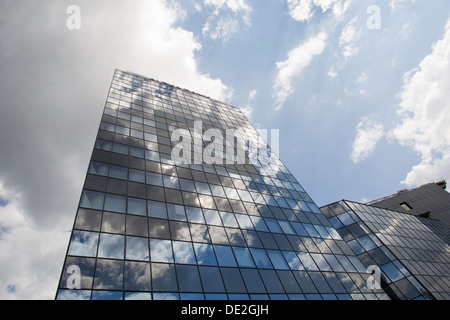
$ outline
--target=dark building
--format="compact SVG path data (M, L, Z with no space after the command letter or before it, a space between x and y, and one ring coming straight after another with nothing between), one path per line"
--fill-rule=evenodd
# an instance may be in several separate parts
M440 221L450 229L450 193L446 191L446 181L440 181L426 184L414 189L408 190L399 190L396 194L372 201L367 204L380 208L384 208L393 210L418 216L427 217Z

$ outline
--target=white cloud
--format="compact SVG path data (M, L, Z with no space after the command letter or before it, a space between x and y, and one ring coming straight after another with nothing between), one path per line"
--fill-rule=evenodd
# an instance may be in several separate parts
M322 54L326 47L326 41L328 37L325 32L321 32L315 36L313 36L306 41L290 51L288 54L288 60L276 63L278 71L275 81L274 90L275 91L274 95L276 98L276 110L280 109L287 99L294 91L291 82L293 78L299 76L302 72L312 61L315 57Z
M393 11L400 7L404 7L403 6L408 3L413 3L417 0L390 0L389 5Z
M28 222L20 208L20 194L16 194L8 190L0 182L0 194L8 199L8 205L0 208L0 241L1 245L0 256L0 299L5 300L20 299L24 300L33 299L50 299L54 298L64 258L64 254L68 241L70 233L62 230L43 230L32 227Z
M219 80L199 71L195 55L202 49L192 33L174 25L183 17L175 7L162 0L124 2L117 0L80 1L82 25L81 30L71 31L66 28L66 2L56 1L50 5L45 3L13 1L0 5L0 44L0 180L2 184L0 195L8 205L0 205L0 299L54 299L68 239L67 230L71 229L84 178L108 89L115 68L135 72L222 100L227 100L232 91Z
M356 127L356 136L352 146L352 152L350 157L355 164L359 163L367 159L374 151L376 146L380 140L384 135L384 126L378 123L369 117L364 117Z
M290 16L295 20L301 22L309 22L315 14L317 8L321 9L323 14L324 13L331 10L336 21L341 21L345 13L350 5L352 1L350 0L344 1L346 0L287 0L288 7Z
M250 25L250 17L251 7L243 0L233 0L229 1L223 0L204 0L204 5L213 8L213 12L209 15L207 20L202 29L203 36L208 36L213 39L221 40L224 45L231 39L231 37L239 32L241 27L241 22L245 25Z
M253 113L254 108L253 107L253 102L255 98L257 95L257 91L255 90L251 90L249 93L247 101L247 103L244 107L240 107L241 112L248 118L246 119L250 119Z
M443 38L434 44L432 53L423 59L417 68L405 74L403 90L399 96L401 100L398 114L401 118L401 123L390 132L390 137L396 139L403 145L411 147L421 158L421 162L413 167L403 182L408 186L414 186L440 178L450 179L450 101L448 95L450 84L450 18L445 28Z
M339 43L342 51L342 55L347 59L358 54L359 50L355 43L359 39L361 35L361 31L359 31L355 25L356 21L357 20L353 20L347 24L342 30Z

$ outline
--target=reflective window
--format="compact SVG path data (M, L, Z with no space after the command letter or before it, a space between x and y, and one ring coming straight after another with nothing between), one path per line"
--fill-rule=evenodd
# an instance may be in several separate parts
M145 216L147 215L146 200L134 198L128 198L128 208L127 212L130 214L134 214L138 215Z
M125 213L126 211L126 197L115 195L110 194L106 194L105 199L105 201L104 210L108 211Z
M155 219L150 218L149 220L148 218L148 226L150 237L155 238L170 239L170 237L169 224L167 220Z
M332 271L331 267L328 264L322 255L323 254L314 253L310 253L311 256L315 262L319 269L319 270L324 271Z
M171 235L172 240L191 241L190 231L189 230L189 226L187 223L175 221L170 221L169 223Z
M235 268L221 268L221 271L224 282L226 289L228 292L239 293L245 293L246 289L239 271L239 269Z
M270 231L274 233L282 233L282 229L280 227L278 223L275 219L267 218L264 219L269 228Z
M166 219L167 219L167 215L166 204L162 202L158 202L149 200L147 201L148 209L148 216L151 217Z
M178 183L178 178L173 176L168 176L164 175L163 177L163 181L164 187L169 188L176 189L180 189L179 182Z
M205 221L203 217L202 209L201 208L191 207L185 207L186 211L187 219L189 222L200 223L205 223Z
M218 212L214 210L209 210L205 209L204 211L203 209L205 219L207 224L221 226L222 224L222 222Z
M284 251L282 252L291 270L304 270L304 268L299 259L296 253L291 251Z
M241 269L242 276L245 284L249 293L266 293L266 290L257 270L253 269Z
M150 254L152 263L153 262L173 262L173 258L171 242L172 241L168 240L150 239L150 249L151 253Z
M167 210L169 219L174 220L182 221L186 221L186 215L184 206L180 205L171 204L167 204Z
M251 253L255 262L257 267L260 268L265 268L269 269L273 268L273 267L265 250L263 249L250 248Z
M94 289L113 290L123 290L123 261L110 260L98 259L96 264L96 268L94 282Z
M160 174L155 173L151 172L146 172L146 183L150 185L161 186L161 187L163 186L163 182L162 175Z
M121 214L114 213L108 212L104 212L103 215L102 222L102 226L101 228L102 232L117 233L124 233L125 231L125 215Z
M232 227L236 228L239 226L237 222L233 213L227 212L220 212L220 215L222 219L223 223L224 226L228 227Z
M297 254L302 264L307 271L313 271L318 270L318 269L314 261L310 255L309 253L301 252L297 253Z
M182 292L202 292L202 288L199 275L198 270L196 266L181 265L177 265L176 267L177 277L178 275L179 291Z
M272 263L276 270L277 269L289 269L289 267L284 259L282 254L281 251L269 250L267 250L267 252Z
M255 216L249 216L249 217L253 224L256 230L260 231L264 231L268 232L269 230L266 225L263 218Z
M248 248L238 247L233 247L233 250L235 254L239 267L246 267L251 268L255 267L253 260L251 256Z
M128 236L126 239L126 259L133 260L149 261L149 245L148 240L147 238L133 237Z
M126 217L126 233L130 235L148 237L148 231L147 218L130 215Z
M175 269L174 265L153 263L151 265L152 285L154 291L163 291L161 292L170 291L178 291L178 287L176 279ZM154 300L159 299L164 300L171 299L173 294L164 294L158 295L157 293L153 293Z
M133 291L151 291L151 284L150 263L140 262L125 261L124 276L124 290ZM134 295L133 299L138 299L138 297ZM149 299L146 297L145 295L145 299ZM127 297L130 299L133 297Z
M216 266L217 262L214 251L213 246L209 244L195 243L194 242L194 247L197 259L199 265L205 265Z
M105 195L104 193L97 192L85 190L82 195L81 199L80 206L85 208L96 209L102 210L104 201Z
M175 261L175 263L186 264L196 264L196 262L193 248L192 243L188 242L185 242L173 241L173 249Z
M122 167L113 165L110 165L109 172L109 176L113 178L128 180L128 170L126 167Z
M133 169L129 169L129 180L141 183L145 183L145 172L140 170Z
M225 288L222 279L219 268L213 267L204 267L200 266L199 269L201 279L203 286L205 292L225 292Z
M250 229L248 230L254 229L254 227L249 217L249 216L241 214L236 214L235 216L239 224L240 228L245 229Z
M384 274L386 274L388 278L392 281L396 281L404 277L404 276L400 271L395 265L393 262L381 266L381 268Z
M124 236L120 235L102 233L100 236L99 246L98 253L98 257L107 258L120 259L124 259Z
M99 236L99 234L95 232L90 232L84 231L74 230L72 236L68 253L69 255L82 256L92 256L90 257L96 256Z
M108 176L109 170L109 165L104 163L101 163L93 161L90 164L89 169L89 173L104 176Z
M229 244L229 242L227 236L223 227L213 226L208 226L209 231L211 239L214 244Z
M268 292L273 293L283 293L285 292L283 287L275 271L274 270L270 270L264 269L266 270L261 270L259 271L262 279Z
M209 235L208 229L205 225L195 224L190 224L190 228L192 239L192 241L196 242L207 243L211 243L211 239Z
M319 233L317 231L312 224L303 223L303 226L309 235L309 236L314 237L320 237Z
M216 253L217 261L218 259L219 266L228 267L233 267L237 266L231 247L227 246L214 245L214 249Z
M296 234L291 226L288 221L279 220L278 222L282 229L285 234Z

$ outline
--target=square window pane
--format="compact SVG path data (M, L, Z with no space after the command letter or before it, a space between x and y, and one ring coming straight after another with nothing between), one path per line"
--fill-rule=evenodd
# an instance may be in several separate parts
M126 259L131 260L135 260L148 261L149 259L149 247L148 240L147 238L133 237L128 236L126 239Z
M151 217L166 219L167 219L167 215L166 204L162 202L158 202L149 200L147 204L148 204L148 216Z
M255 266L253 260L251 256L248 248L238 247L233 247L233 250L235 254L239 267L241 267L254 268Z
M237 220L240 227L240 228L245 229L251 230L255 228L254 227L249 217L249 216L241 214L235 214L235 216Z
M148 231L147 218L130 215L129 214L126 218L126 234L131 235L139 236L148 237Z
M125 215L121 214L114 213L108 212L104 212L103 215L102 223L102 227L101 228L102 232L117 233L124 233L125 231Z
M173 241L173 249L174 253L175 263L186 264L196 264L196 262L193 248L192 243L188 242Z
M166 264L158 264L153 263L151 266L152 282L154 292L155 291L163 291L161 292L170 291L178 291L178 289L174 265ZM153 294L154 299L158 299L157 294ZM165 296L164 295L164 300L169 297ZM158 298L163 298L161 296ZM168 294L169 296L172 294Z
M205 222L201 208L191 207L185 207L186 211L187 219L189 222L200 223L205 223Z
M190 228L192 239L192 241L196 242L207 243L211 243L211 240L209 234L208 229L205 225L195 224L190 224Z
M250 248L251 253L255 262L257 267L260 268L268 269L272 269L273 267L267 254L265 250L263 249Z
M145 216L147 215L146 200L134 198L128 198L128 208L127 212L130 214L134 214L138 215Z
M149 218L148 223L149 233L150 237L155 238L170 239L170 235L169 224L167 220L155 219Z
M204 211L203 209L205 219L207 224L221 226L222 224L218 211L205 209Z
M109 173L109 177L126 180L128 179L128 170L126 167L122 167L113 165L110 165Z
M140 170L130 169L129 170L129 180L141 183L145 183L146 175L145 177L145 172Z
M80 206L86 208L102 210L104 201L105 195L104 193L97 192L85 190L82 195Z
M98 257L107 258L120 259L124 259L124 236L120 235L112 234L108 234L102 233L100 236L99 248L98 253Z
M180 205L171 204L167 204L167 208L168 214L169 219L174 220L182 221L186 221L186 215L184 206Z
M107 211L118 212L125 213L126 211L126 197L115 195L110 194L106 194L104 210Z
M233 267L237 266L231 247L227 246L224 246L214 245L214 249L216 253L217 261L218 259L219 266L228 267Z
M227 227L238 228L239 226L239 225L233 213L227 212L220 212L220 215L222 219L223 223L224 226Z
M123 290L123 261L119 261L98 259L97 261L94 282L94 289L113 290Z
M151 259L152 262L173 262L173 258L171 242L172 241L168 240L150 239L150 243Z
M275 269L289 269L289 267L284 259L283 255L282 255L281 251L275 250L267 250L267 252L272 263Z
M209 244L195 243L194 242L194 247L197 259L199 265L205 265L216 266L217 262L214 251L213 246Z
M92 161L90 164L89 169L89 173L104 176L108 176L109 169L109 165L108 164Z
M161 186L161 187L163 186L163 182L162 175L157 173L150 172L146 172L146 183L150 185Z
M99 236L99 234L95 232L90 232L84 231L74 230L72 236L68 253L69 255L84 256L88 256L92 257L96 256Z
M207 292L225 292L225 287L224 287L221 275L219 268L213 267L199 267L199 269L201 280L203 284L204 291Z
M151 291L151 284L150 265L149 263L141 262L134 262L126 261L125 264L124 287L124 290L135 291Z
M176 265L176 271L178 276L179 290L181 292L202 292L202 288L199 275L198 270L196 266L181 265Z

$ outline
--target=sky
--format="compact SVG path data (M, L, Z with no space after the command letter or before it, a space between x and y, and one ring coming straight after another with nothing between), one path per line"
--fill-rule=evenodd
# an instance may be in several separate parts
M86 171L114 69L129 71L172 84L225 102L241 109L255 127L268 130L279 129L279 157L319 206L343 199L365 202L430 182L450 178L450 98L450 2L445 0L143 0L0 0L0 299L54 299Z

